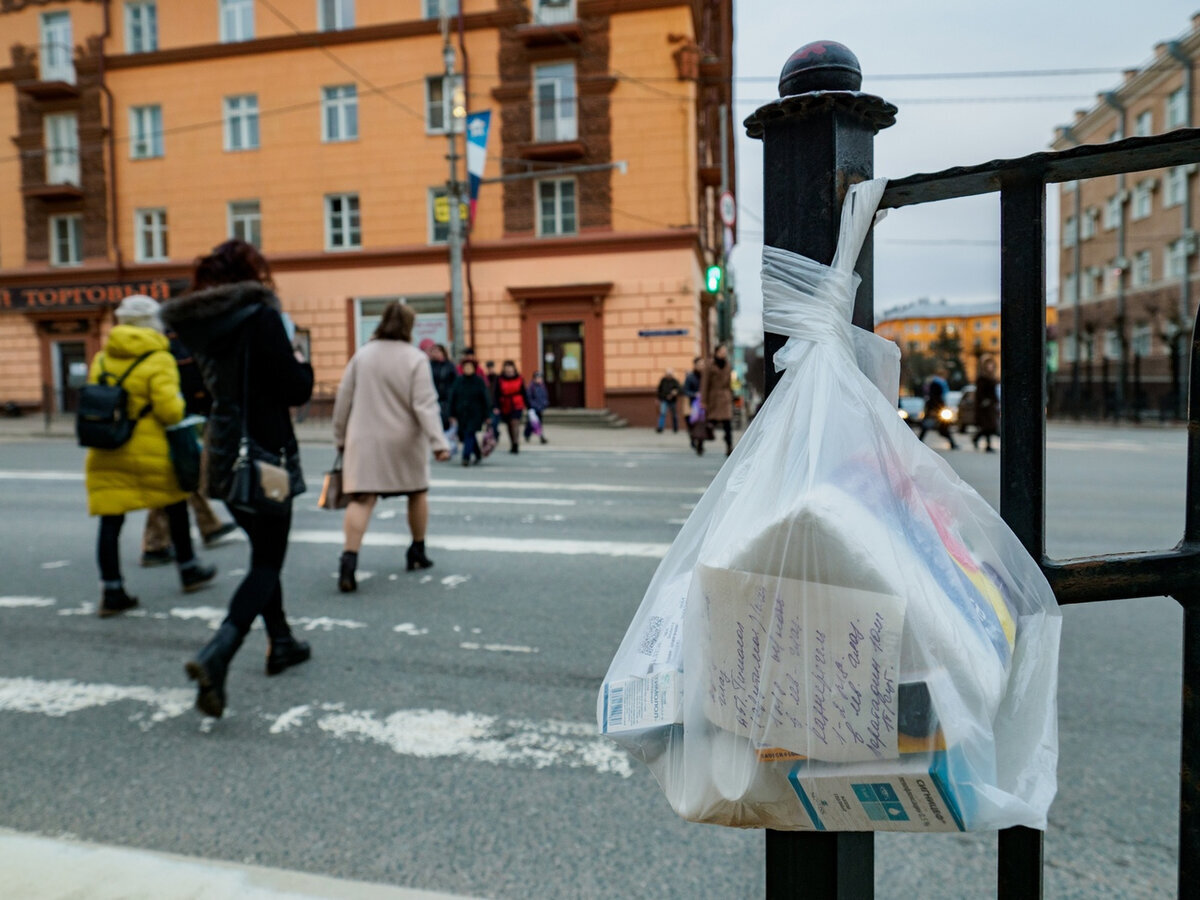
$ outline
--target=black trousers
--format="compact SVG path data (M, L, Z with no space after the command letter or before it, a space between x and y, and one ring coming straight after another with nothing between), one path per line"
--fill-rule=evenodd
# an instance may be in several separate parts
M234 625L242 635L247 633L256 617L262 616L269 637L281 637L290 633L283 609L281 582L281 572L287 549L291 520L291 511L283 516L266 516L230 509L231 515L248 536L251 554L249 570L231 598L226 621Z
M126 517L122 514L101 516L97 546L97 555L102 581L114 583L122 581L119 547L119 537ZM194 557L189 525L187 500L163 508L167 518L171 541L175 548L177 563L182 565L192 561Z

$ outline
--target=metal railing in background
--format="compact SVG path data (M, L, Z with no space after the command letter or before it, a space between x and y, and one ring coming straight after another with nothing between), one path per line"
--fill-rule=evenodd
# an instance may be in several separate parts
M1172 596L1184 609L1183 712L1181 747L1178 896L1200 896L1200 401L1200 342L1192 335L1184 535L1175 547L1155 552L1120 553L1083 559L1053 560L1045 552L1045 411L1046 407L1045 192L1046 184L1187 164L1200 158L1200 128L1150 136L907 177L888 183L880 208L894 208L989 193L1001 194L1001 371L1005 411L1001 425L1001 514L1045 573L1060 604L1162 596ZM830 264L836 248L842 201L851 184L872 178L874 134L895 122L896 106L858 90L862 78L854 55L839 44L823 42L802 47L785 65L780 85L781 99L761 108L745 121L749 135L764 140L764 243ZM766 832L766 891L768 898L866 898L874 894L873 834L867 833ZM1042 897L1042 833L1026 827L1000 831L997 887L999 900L1025 900ZM872 243L869 237L856 267L863 281L855 301L854 325L873 329ZM764 334L767 393L779 381L769 362L785 337Z

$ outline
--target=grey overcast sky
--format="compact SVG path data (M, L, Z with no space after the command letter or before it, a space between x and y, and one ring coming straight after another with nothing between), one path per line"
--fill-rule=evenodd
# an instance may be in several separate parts
M795 48L823 38L842 42L856 54L864 71L863 89L898 105L897 124L876 136L875 174L892 178L1047 150L1057 124L1070 124L1076 108L1091 108L1097 93L1120 85L1122 69L1141 66L1152 58L1154 44L1186 33L1200 0L1011 0L1005 3L952 0L735 0L735 47L734 124L737 135L738 240L730 265L740 300L735 332L738 343L757 344L761 339L762 159L760 142L748 139L741 123L754 109L776 97L779 70ZM876 231L875 295L877 312L923 297L955 303L995 299L999 292L999 201L992 195L893 211ZM1063 70L1106 69L1097 74L902 80L897 75ZM1051 286L1058 280L1053 246L1047 258ZM1057 216L1057 190L1048 191L1048 215Z

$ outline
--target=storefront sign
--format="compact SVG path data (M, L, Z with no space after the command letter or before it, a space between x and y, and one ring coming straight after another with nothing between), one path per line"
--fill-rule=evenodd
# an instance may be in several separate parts
M663 337L686 336L688 333L688 329L684 328L678 329L647 329L639 330L638 337Z
M144 294L162 302L186 290L188 283L185 279L158 279L147 281L131 281L127 282L0 288L0 311L44 312L66 310L105 308L117 305L126 296L133 294Z

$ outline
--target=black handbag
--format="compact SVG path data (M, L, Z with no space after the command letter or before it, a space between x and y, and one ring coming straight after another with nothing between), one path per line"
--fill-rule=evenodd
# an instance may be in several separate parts
M241 403L241 432L237 457L233 465L226 502L232 509L259 515L282 516L290 512L292 492L291 477L287 467L286 451L281 450L279 457L269 453L250 440L248 433L247 413L249 394L249 344L247 344L244 365L243 392Z
M205 421L201 416L190 416L175 425L165 429L171 461L181 490L191 493L199 488L201 476L202 443L196 428Z

